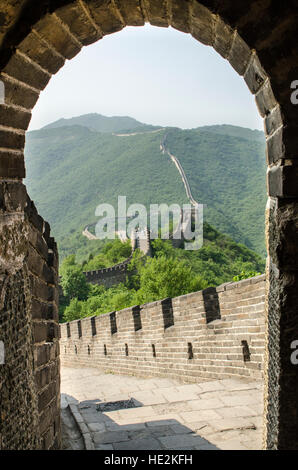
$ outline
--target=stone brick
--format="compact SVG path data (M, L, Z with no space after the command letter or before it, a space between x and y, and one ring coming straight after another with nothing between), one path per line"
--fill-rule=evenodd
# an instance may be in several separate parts
M27 204L25 210L25 211L28 216L30 223L38 230L36 231L42 232L43 226L43 222L44 224L42 217L38 214L37 210L33 201L32 202L28 196L27 198Z
M35 363L36 367L47 364L48 361L49 363L50 357L50 349L48 344L41 344L43 345L38 345L35 349Z
M52 74L57 73L60 68L64 65L65 59L61 56L53 52L48 46L38 35L33 32L31 32L21 43L19 46L19 50L29 58L39 65L45 70Z
M167 0L144 0L145 10L146 15L151 25L162 27L169 27L169 17L168 4Z
M4 104L0 106L0 125L2 126L13 127L11 128L26 130L28 126L31 119L31 112L26 112L22 110L16 109L10 106Z
M32 307L31 306L32 317L33 319L54 320L58 320L58 312L57 307L56 307L51 303L46 303L36 299L32 299L31 303Z
M39 95L39 91L30 88L20 82L16 82L9 77L4 74L0 74L0 80L4 83L5 87L5 104L8 105L22 106L24 109L31 110L36 103L38 99Z
M39 395L38 402L39 410L40 412L45 409L55 396L55 383L52 383L48 385L48 387Z
M279 197L288 198L298 197L298 187L297 183L298 173L298 166L276 166L268 169L268 188L269 196L275 197Z
M172 0L171 3L171 19L170 23L172 27L186 33L190 33L190 6L191 2L188 0L186 0L183 5L179 0Z
M141 3L140 0L115 0L115 4L116 4L127 26L144 26L144 19L141 7Z
M45 341L47 341L48 336L48 332L47 325L48 324L40 322L36 322L33 324L33 328L34 338L35 343L39 343Z
M298 225L298 220L297 209L294 201L290 199L278 199L277 201L273 200L267 210L267 217L269 218L272 229L269 235L269 252L272 265L276 267L272 270L279 273L281 269L292 273L297 271L298 261L298 253L296 241L296 237ZM294 282L292 277L288 273L286 279L291 279L290 283Z
M53 300L54 292L53 293L53 288L42 281L37 277L35 276L31 276L31 291L33 296L44 301L49 301Z
M252 59L244 76L244 79L248 86L250 90L255 95L264 83L267 77L267 76L261 65L261 64L257 56L254 54Z
M228 26L223 20L219 18L216 22L215 29L214 49L223 57L226 58L228 57L231 49L234 37L234 33L233 29Z
M32 87L37 90L43 90L48 83L51 77L51 75L40 69L35 66L27 60L21 55L15 54L11 59L3 71L11 77Z
M234 38L230 52L228 58L229 62L239 75L244 75L250 60L252 52L248 46L239 35L240 34L235 33Z
M202 43L206 45L212 45L215 40L215 36L216 16L212 15L210 11L202 5L195 1L191 1L190 20L190 31L193 37Z
M41 256L46 262L48 259L48 247L40 232L36 231L34 229L30 231L30 243L34 248Z
M62 56L67 59L71 59L80 52L81 46L74 40L70 34L68 34L66 29L62 27L62 25L58 17L53 16L55 15L48 14L36 24L35 24L34 28L43 39L47 42Z
M298 126L283 126L277 130L274 134L267 139L268 164L276 163L279 159L294 160L297 162L298 157L297 153L296 138L298 131Z
M10 178L25 178L25 173L24 156L16 153L3 150L0 150L0 177L5 178L5 177Z
M265 121L265 131L267 135L271 134L283 125L283 121L280 106L277 106L266 116Z
M17 212L23 212L24 210L27 198L26 187L20 182L2 182L0 185L0 211Z
M272 110L277 106L277 102L276 101L269 81L267 81L256 95L256 103L260 113L262 117L269 115Z
M95 22L100 28L104 35L113 33L121 30L125 26L122 22L116 10L113 6L112 2L108 1L92 0L84 0L84 2L87 6L92 17Z
M82 3L78 2L74 2L76 3L66 5L56 10L56 15L60 18L62 22L68 26L71 32L83 45L87 45L91 44L96 41L102 37L101 33L95 26L88 16L86 9L82 8Z
M1 146L5 148L10 149L23 150L25 141L25 136L23 133L19 133L3 129L0 129L0 136Z

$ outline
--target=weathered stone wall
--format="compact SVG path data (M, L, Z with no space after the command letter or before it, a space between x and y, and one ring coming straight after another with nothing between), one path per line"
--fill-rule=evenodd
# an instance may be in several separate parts
M123 262L113 266L109 268L104 268L99 270L89 271L84 272L85 275L88 282L92 284L104 285L107 289L115 285L126 282L126 280L132 273L127 270L128 265L131 261L131 257Z
M132 256L135 250L138 249L142 252L144 256L151 256L150 232L147 228L145 231L140 234L138 232L137 236L134 232L131 234L132 250L132 254L124 261L108 268L98 269L99 270L88 271L84 272L87 282L94 284L102 285L108 288L121 283L125 283L127 279L136 273L135 271L129 271L128 266L132 259Z
M0 365L0 449L52 449L60 447L60 406L59 391L60 387L59 356L58 304L57 293L57 275L58 261L56 244L50 236L49 225L38 215L34 205L27 195L25 187L20 183L1 183L0 188L0 256L1 262L0 285L0 340L4 342L5 353L4 364Z
M236 283L232 283L175 298L134 307L96 317L88 318L60 325L61 331L61 361L64 366L96 367L115 373L170 377L187 382L196 382L199 378L248 377L261 377L263 369L265 330L264 300L265 296L265 275Z

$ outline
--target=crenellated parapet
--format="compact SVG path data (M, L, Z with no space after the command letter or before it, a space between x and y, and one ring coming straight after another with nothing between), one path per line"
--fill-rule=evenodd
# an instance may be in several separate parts
M195 382L200 379L213 379L229 377L261 377L263 369L265 336L265 275L234 283L231 283L170 299L166 299L94 317L89 317L61 325L61 360L63 365L74 367L97 367L106 372L122 374L134 374L140 376L156 376L173 378L187 382Z

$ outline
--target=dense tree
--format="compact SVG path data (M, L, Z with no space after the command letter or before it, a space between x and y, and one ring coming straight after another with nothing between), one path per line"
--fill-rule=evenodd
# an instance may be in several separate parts
M193 275L191 267L186 266L185 262L163 256L158 256L160 257L148 259L145 265L141 268L140 277L140 288L137 293L137 297L140 303L148 302L169 297L174 297L194 291L200 290L207 286L206 282L198 276Z
M243 245L236 243L228 237L221 234L207 224L204 224L204 246L199 250L189 251L179 248L174 248L171 242L159 239L152 240L153 258L144 257L140 250L136 250L128 267L130 275L125 283L107 289L103 286L87 284L80 264L76 264L74 256L66 257L61 266L62 282L63 288L68 297L69 306L63 306L61 313L64 321L96 315L122 309L131 306L169 297L173 297L220 284L227 281L236 280L255 275L264 270L264 260L256 254ZM122 244L118 239L105 244L103 248L87 263L97 263L100 258L106 265L114 259L118 262L130 253L130 243Z
M82 267L77 265L69 266L64 268L62 272L61 283L62 288L64 296L70 300L75 298L79 300L86 300L88 296L89 290L88 284L86 278L86 277L83 273Z

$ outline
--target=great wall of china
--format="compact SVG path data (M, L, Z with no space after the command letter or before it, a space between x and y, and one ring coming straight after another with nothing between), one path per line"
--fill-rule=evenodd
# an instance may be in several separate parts
M149 228L140 233L132 232L131 238L132 250L132 255L122 262L108 268L105 268L84 272L88 282L94 284L102 284L107 288L120 283L123 283L130 274L127 268L131 261L133 253L138 247L145 256L151 256L150 233ZM193 198L187 177L180 162L166 147L166 140L167 134L165 134L160 143L160 149L163 154L167 154L175 165L178 170L185 188L187 198L194 208L198 205L198 202ZM174 247L180 247L185 227L189 224L189 219L192 215L191 211L185 211L183 214L181 210L181 217L175 232L169 236ZM96 240L97 236L90 230L95 227L96 223L85 225L82 235L91 240ZM123 243L127 240L127 233L117 232L115 233ZM130 134L114 134L120 137L128 137L131 135L136 135L140 133L132 133ZM146 133L154 133L162 131L164 129L160 129Z
M84 272L85 275L88 282L92 284L101 284L108 288L114 285L125 282L127 277L129 277L132 273L129 272L127 268L132 259L133 254L136 249L140 249L144 256L150 256L151 252L150 239L150 234L148 228L140 233L136 232L135 235L131 235L132 253L128 258L122 262L107 268L89 271Z
M172 299L167 299L125 309L60 325L61 337L61 365L75 367L94 367L117 374L167 377L188 382L195 382L199 379L216 379L230 377L262 377L264 356L265 330L265 275L234 283L230 283Z

